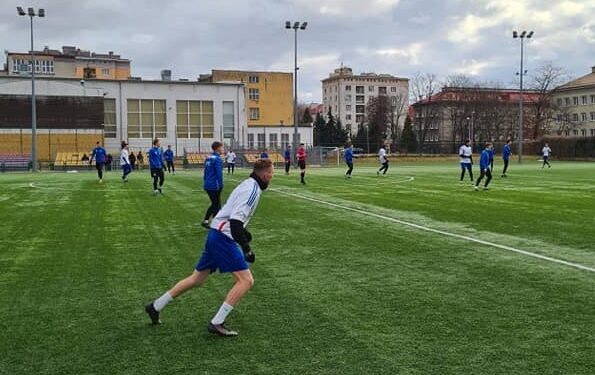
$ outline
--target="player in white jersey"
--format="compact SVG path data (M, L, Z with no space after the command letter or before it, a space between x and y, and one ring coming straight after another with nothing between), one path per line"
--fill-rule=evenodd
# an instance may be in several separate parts
M386 155L386 151L383 145L380 149L378 155L379 161L381 165L380 169L376 172L378 176L382 171L385 176L387 172L389 167L389 161Z
M466 140L464 144L460 146L459 151L460 163L461 169L460 182L464 182L463 181L466 169L469 173L470 179L472 183L474 182L473 178L472 167L473 162L472 159L472 148L469 146L470 142L469 140Z
M255 262L255 256L250 247L251 235L245 228L253 215L258 204L262 191L266 189L273 176L273 165L270 159L259 159L254 165L253 171L248 179L239 184L231 193L226 203L212 221L203 252L192 274L179 282L170 290L144 307L153 324L160 324L159 314L167 304L175 298L189 290L204 283L208 276L218 269L223 273L232 273L235 282L218 311L208 325L208 331L223 336L237 336L238 333L225 327L224 323L227 316L242 298L253 286L254 280L248 264Z
M236 155L232 150L228 150L230 151L227 153L225 158L227 166L227 173L230 174L230 173L233 174L235 169L235 165Z
M120 164L123 172L122 179L124 182L128 182L128 174L130 174L132 170L132 167L129 159L128 144L125 140L121 142L121 147Z
M551 152L553 152L552 151L547 142L546 142L542 150L543 161L542 168L544 168L547 163L549 169L551 166L548 160Z

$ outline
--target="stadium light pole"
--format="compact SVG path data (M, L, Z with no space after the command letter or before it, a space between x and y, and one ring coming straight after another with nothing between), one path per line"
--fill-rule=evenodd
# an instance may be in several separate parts
M292 29L294 30L294 110L294 130L293 151L294 153L297 152L298 145L298 121L297 98L297 74L298 70L297 61L297 36L298 30L305 30L307 26L307 22L293 22L293 26L291 21L285 21L285 29L289 30Z
M31 147L31 155L32 171L37 172L37 145L36 141L37 125L36 108L35 85L35 59L34 50L33 17L37 16L40 17L45 17L45 10L41 7L36 14L34 8L29 7L26 13L21 6L17 6L17 12L19 16L30 16L30 35L31 47L30 51L31 57L31 100L32 104L31 113L32 140Z
M518 163L521 164L522 163L523 143L523 77L526 73L523 67L524 49L524 38L529 39L533 36L534 32L530 31L528 32L524 30L519 34L515 29L513 32L513 38L515 39L520 38L520 69L519 73L516 73L520 76L519 99L519 125L518 158Z

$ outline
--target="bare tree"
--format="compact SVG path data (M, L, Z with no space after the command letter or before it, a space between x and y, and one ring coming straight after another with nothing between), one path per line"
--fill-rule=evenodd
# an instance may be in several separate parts
M398 93L397 95L391 96L390 119L390 134L388 135L391 139L392 151L396 151L396 146L398 143L398 136L400 133L399 127L402 119L404 119L407 114L409 104L409 100L408 96L402 93Z
M557 113L561 110L553 100L554 88L569 80L569 76L565 69L554 65L550 61L536 69L534 74L529 77L529 88L535 91L538 95L537 101L533 107L535 122L534 126L532 130L533 139L536 139L552 130L553 125L556 118Z
M440 86L435 74L427 73L425 74L417 72L410 81L410 99L418 105L414 104L415 114L413 119L414 123L413 129L417 132L419 151L422 152L427 136L429 130L438 127L442 118L442 111L439 103L434 103L434 95L438 93Z

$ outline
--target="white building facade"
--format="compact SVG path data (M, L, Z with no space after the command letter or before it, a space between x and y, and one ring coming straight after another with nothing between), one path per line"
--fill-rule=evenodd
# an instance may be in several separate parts
M35 84L36 96L103 97L104 111L103 137L105 146L109 150L114 151L119 149L121 140L127 140L133 150L150 148L152 140L156 137L161 139L162 146L171 145L177 156L183 155L185 151L208 152L213 141L218 140L232 147L246 147L248 143L247 122L244 85L240 83L209 83L185 81L107 80L94 80L82 81L72 79L37 78ZM31 95L31 78L21 77L0 77L0 95Z
M366 123L366 107L371 97L385 95L389 97L394 110L402 111L399 121L399 128L402 128L409 101L409 82L407 78L394 77L388 74L365 73L354 75L352 69L348 67L342 67L337 69L322 81L322 90L324 115L327 116L329 109L335 118L340 120L346 130L353 134L357 133L357 125Z

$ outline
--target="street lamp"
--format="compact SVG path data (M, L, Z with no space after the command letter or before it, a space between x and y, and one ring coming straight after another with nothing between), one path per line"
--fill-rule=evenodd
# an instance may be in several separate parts
M293 26L291 21L285 21L285 29L294 29L294 132L293 149L295 153L299 145L298 142L298 121L297 98L297 73L298 69L297 62L297 34L298 30L305 30L307 26L307 22L293 22Z
M34 8L29 7L26 13L21 6L17 6L17 12L19 16L30 16L30 33L31 47L30 51L31 57L31 97L32 107L31 111L32 115L32 146L31 153L32 171L37 172L37 153L36 136L37 126L36 109L35 86L35 60L34 53L33 30L33 17L37 16L40 17L45 17L45 9L39 9L36 15Z
M519 164L522 163L522 157L523 127L523 76L527 73L523 68L524 46L524 38L530 39L534 34L533 30L528 32L524 30L519 34L516 30L513 33L513 38L519 38L521 43L520 42L521 50L520 65L520 69L519 73L517 73L520 77L519 102L519 129L518 152L518 160Z

